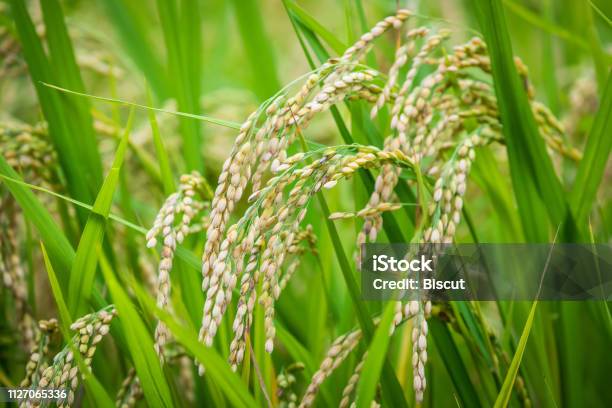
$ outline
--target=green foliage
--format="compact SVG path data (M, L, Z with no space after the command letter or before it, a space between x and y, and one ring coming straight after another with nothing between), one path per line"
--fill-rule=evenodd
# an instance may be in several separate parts
M352 182L315 194L301 227L311 224L316 253L299 254L300 264L274 304L274 353L267 353L266 308L263 298L254 299L254 318L249 324L243 361L234 372L228 362L242 282L238 280L222 320L211 348L197 338L207 294L202 292L202 252L207 240L205 218L180 240L166 232L146 250L146 232L157 220L175 229L181 218L155 217L160 206L183 186L182 174L197 170L206 178L203 188L180 205L190 205L201 192L203 213L207 214L219 174L246 117L261 103L260 117L276 95L290 96L329 59L339 57L373 25L394 12L395 3L352 0L337 2L284 0L276 4L259 0L220 2L185 0L70 2L40 0L40 13L27 1L11 0L0 6L0 42L6 55L0 63L1 100L8 119L46 123L41 132L57 160L48 179L31 178L27 160L15 159L30 152L28 142L11 152L4 146L21 140L22 132L0 140L0 267L5 256L11 205L15 203L17 253L26 277L26 310L35 319L58 316L63 340L52 343L48 357L72 345L70 325L84 314L114 305L118 313L89 370L80 353L73 349L83 386L83 406L111 406L131 366L135 369L146 406L288 406L294 396L297 403L325 364L330 345L337 337L360 330L363 336L342 362L318 386L314 406L336 406L363 355L368 353L349 399L359 406L413 407L412 329L415 323L409 319L390 332L395 316L394 302L365 302L361 297L354 242L363 220L330 220L331 212L360 210L374 190L379 169L358 169ZM556 230L562 242L609 242L612 230L608 167L612 140L609 134L612 100L609 12L602 1L548 1L538 5L521 0L480 0L473 2L421 2L407 25L452 28L458 39L481 30L492 68L476 79L493 87L503 132L495 142L476 149L456 242L548 242ZM612 330L609 303L517 302L437 302L429 319L426 407L607 406L607 356ZM286 154L319 151L328 146L385 146L385 138L397 132L389 127L390 108L385 107L371 120L371 103L345 98L295 134L299 137ZM401 172L391 198L403 208L382 214L378 242L418 242L437 215L428 213L437 175L427 173L428 163L409 164ZM6 283L0 289L0 383L20 384L29 355L19 344L18 298ZM357 71L369 67L385 73L407 27L400 32L388 31L361 58ZM545 100L566 131L552 144L529 100ZM160 258L167 258L167 248L173 249L167 304L160 308L162 273ZM162 362L155 349L157 323L166 325L169 337ZM228 224L247 219L249 186L228 220ZM529 80L513 60L518 54L530 69ZM250 147L260 158L269 146L252 141ZM434 67L419 68L412 90ZM369 90L378 97L386 75ZM439 50L444 57L455 51L445 43ZM553 144L576 148L572 157ZM444 149L439 156L449 160L456 152ZM411 61L397 73L403 81ZM204 376L197 375L197 362L206 368ZM461 123L467 129L475 124L469 118ZM263 185L274 175L264 172ZM129 117L119 106L130 106ZM251 132L258 134L261 118Z

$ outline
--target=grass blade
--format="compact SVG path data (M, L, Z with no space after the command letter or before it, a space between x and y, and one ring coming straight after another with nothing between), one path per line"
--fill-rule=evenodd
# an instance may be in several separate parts
M503 0L504 4L510 12L536 27L563 40L571 43L585 50L589 50L589 44L581 38L575 35L571 32L563 27L555 24L541 17L524 6L512 0Z
M477 393L467 371L456 344L452 337L451 332L445 324L437 319L429 319L429 327L431 331L431 336L434 341L449 374L463 406L470 407L481 406Z
M173 93L177 100L179 110L191 113L199 112L199 74L194 79L191 75L194 68L189 68L201 55L200 49L196 49L195 54L191 54L192 50L186 49L188 38L183 37L178 29L182 26L179 22L180 13L192 13L197 16L199 7L192 7L186 10L180 10L175 0L156 0L158 12L161 23L167 55L167 61L169 76L175 81L171 82ZM203 171L203 162L201 152L200 127L199 122L188 119L181 119L179 124L183 143L183 153L188 170ZM199 39L199 18L190 22L197 25L193 31L188 33ZM196 40L192 40L191 45L200 43Z
M42 43L37 34L24 2L20 0L11 0L11 9L16 28L22 45L23 53L45 117L48 123L50 136L57 151L60 163L68 182L68 189L75 198L87 202L92 202L102 180L100 159L97 153L93 136L88 109L84 104L71 97L61 98L43 86L43 82L63 84L61 80L52 69L51 61L46 56ZM68 55L72 53L60 9L49 11L46 2L42 2L46 12L47 31L56 31L49 40L49 47L52 51L52 57L59 61L63 55ZM77 208L80 221L84 223L87 216ZM75 70L70 60L65 61L71 72ZM86 164L81 159L84 153L89 160ZM81 134L80 126L85 126Z
M317 195L336 254L338 262L350 295L358 320L363 331L365 340L369 344L373 338L374 332L373 324L365 306L359 295L360 292L348 260L344 251L340 237L334 224L329 218L330 214L329 209L325 200L320 192ZM383 368L383 375L382 385L384 393L384 397L393 402L393 406L398 407L406 407L407 405L399 383L388 360L385 360Z
M113 163L96 199L80 240L77 249L69 280L69 303L71 313L76 316L85 311L86 306L91 296L97 264L97 253L95 249L103 242L107 219L109 215L115 191L118 185L120 172L127 148L133 117L133 109L132 109L122 138L117 149Z
M62 92L70 94L102 101L110 103L120 104L157 112L170 114L181 117L189 118L237 130L240 130L240 123L232 122L207 116L182 112L172 111L131 102L114 98L102 97L76 91L65 88L48 83L42 81L42 85Z
M496 400L494 407L499 408L507 407L509 403L512 391L522 358L523 354L525 350L533 322L537 305L537 299L532 305L515 353L513 357L509 368L505 378L500 392Z
M159 162L160 173L165 196L172 194L175 190L175 185L172 170L169 163L169 158L162 139L154 110L149 110L148 113L157 159ZM148 98L147 104L151 105L153 103L149 92L147 92Z
M144 73L148 83L152 86L155 93L162 101L172 95L161 62L152 50L156 49L152 46L146 27L151 23L145 20L138 4L130 1L122 0L113 0L111 1L103 1L106 12L113 24L112 25L118 33L121 43L128 52L126 53L134 62L137 67Z
M170 314L156 306L154 301L135 281L131 281L131 286L134 290L143 306L154 315L163 321L178 341L197 359L206 366L206 375L210 377L225 393L226 397L236 406L253 407L257 406L248 391L246 387L235 373L231 371L229 365L215 350L206 347L198 341L196 332L192 329L178 324Z
M74 250L67 239L50 214L31 191L23 185L23 182L18 174L11 168L2 155L0 155L0 174L3 182L19 205L30 223L36 228L42 240L48 248L59 274L59 280L62 285L67 284L69 276L69 272L75 256Z
M259 5L259 1L255 0L232 0L240 34L252 70L253 86L254 91L260 101L264 101L273 95L281 88L281 84L278 78L276 64L276 60L271 44L273 44L266 32Z
M612 116L612 76L609 73L606 85L601 97L600 107L597 114L589 134L583 156L578 168L575 181L572 192L570 202L576 218L578 225L582 225L586 220L595 200L598 188L601 182L610 153L612 146L612 138L609 133L609 123Z
M284 3L290 11L295 14L295 15L303 25L312 31L327 43L334 52L341 55L347 47L344 43L322 25L304 9L299 6L296 2L289 0Z
M501 2L493 0L479 0L477 4L479 20L487 43L491 60L493 77L509 158L512 182L514 188L525 233L529 241L546 241L549 232L546 225L534 210L540 200L544 203L551 223L556 226L562 224L569 218L567 225L570 229L573 225L561 184L555 173L550 159L545 149L544 142L537 129L527 96L514 66L512 47ZM565 230L563 236L569 240L572 230Z
M44 245L41 241L40 245L44 263L47 271L50 284L60 316L60 322L61 331L67 344L70 345L77 363L84 382L87 389L96 402L96 406L111 408L115 406L113 401L100 383L85 365L80 352L74 346L70 335L69 328L72 323L72 319L65 302L60 286Z
M389 333L394 318L396 302L388 302L378 327L368 349L368 354L364 364L359 382L357 386L356 397L357 407L370 407L375 396L376 388L380 380L380 376L387 353L391 337Z
M120 321L131 357L143 390L144 396L149 406L162 407L173 407L170 390L158 358L154 350L153 342L145 324L125 291L117 280L105 258L99 252L101 269L112 298L116 306Z
M46 29L50 58L52 65L52 71L58 83L71 89L83 92L85 88L75 57L73 48L64 19L62 8L58 0L42 0L41 5ZM101 159L97 149L96 136L93 127L93 122L90 112L91 108L88 101L71 97L66 100L65 112L68 126L71 131L72 142L78 146L78 151L82 159L78 162L84 173L83 177L87 178L91 182L100 183L102 179L102 168ZM96 188L95 184L91 188Z

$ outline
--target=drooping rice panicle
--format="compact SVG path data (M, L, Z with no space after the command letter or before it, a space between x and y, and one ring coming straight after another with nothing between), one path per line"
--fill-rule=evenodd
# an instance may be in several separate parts
M49 343L53 335L58 332L58 323L56 319L51 319L49 320L42 320L38 322L38 328L33 346L30 351L30 356L25 368L25 376L20 385L22 387L26 387L39 382L41 373L47 368L48 364Z
M285 268L290 252L287 244L297 234L311 196L323 188L331 188L358 168L381 168L372 195L365 209L352 213L333 214L331 218L364 217L365 223L358 237L358 244L374 241L382 227L381 212L399 209L394 192L402 167L419 166L422 172L436 179L430 213L432 225L425 225L423 239L427 242L451 242L459 222L470 165L474 158L474 148L501 140L499 116L493 88L473 71L490 76L491 68L485 44L477 37L446 51L450 30L435 31L422 27L408 31L405 45L400 46L387 76L359 65L359 61L371 46L373 40L390 27L399 27L410 13L402 11L380 23L337 59L330 60L313 73L293 97L281 93L251 115L243 125L222 171L212 204L210 225L203 257L203 289L206 294L199 340L210 346L232 298L235 286L240 281L238 306L234 321L234 338L230 346L230 362L234 370L243 360L248 332L251 328L254 303L257 299L264 309L265 350L271 352L274 346L274 304L300 261L295 260ZM373 117L387 104L391 105L391 134L385 139L383 151L358 148L357 159L344 158L347 148L329 149L317 156L311 153L287 154L287 149L317 114L346 99L362 99L374 104ZM549 146L563 152L563 147L553 135L562 128L549 112L533 101L533 108ZM249 208L236 223L231 224L229 218L237 202L250 187ZM423 369L417 363L415 381L417 398L421 398L426 382ZM514 61L528 92L532 93L524 64L518 58ZM419 307L423 328L427 325L425 318L432 304L424 299ZM426 341L421 341L425 334L418 336L414 347L426 356ZM434 69L421 77L417 75L425 65ZM407 73L401 79L399 73L406 65ZM395 159L380 158L389 152ZM274 174L266 183L268 173Z
M41 372L39 382L32 382L32 386L43 388L68 388L68 397L57 405L59 406L72 406L77 388L80 380L79 375L79 367L73 353L73 349L79 353L87 369L91 369L92 359L100 342L109 331L111 321L116 314L115 306L111 305L99 311L88 314L76 320L69 328L77 333L71 339L71 345L67 345L53 358L52 363Z
M297 362L285 368L277 375L276 382L278 386L277 395L279 402L279 406L285 408L297 408L298 397L294 388L297 381L296 374L304 369L304 364Z
M361 330L356 330L348 334L342 335L333 342L318 370L313 376L308 386L300 404L301 408L309 407L313 404L320 387L324 380L332 374L356 347L361 339L362 335ZM390 335L394 332L395 328L413 317L418 315L419 301L411 301L405 304L396 301L396 309ZM352 376L344 390L342 404L345 396L349 396L357 382L359 377L359 369L357 373L357 377ZM378 325L378 319L374 322ZM365 356L362 356L362 360L365 360Z
M161 258L159 263L156 288L157 306L161 308L168 308L171 289L170 274L177 244L182 243L186 236L192 233L192 224L206 223L203 212L208 208L208 203L205 199L205 180L199 173L195 172L181 177L178 191L168 197L154 220L153 226L146 234L147 246L151 248L156 246L158 237L162 240ZM168 340L170 335L167 328L162 322L158 322L155 331L155 347L159 358L163 361L163 349Z
M140 385L139 380L137 376L134 368L130 368L126 377L122 383L120 388L117 393L115 403L118 408L130 408L135 406L138 401L142 398L142 389Z

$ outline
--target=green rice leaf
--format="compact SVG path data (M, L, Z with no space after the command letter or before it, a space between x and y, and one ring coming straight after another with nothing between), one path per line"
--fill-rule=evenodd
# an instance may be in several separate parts
M60 317L62 329L68 334L68 330L73 321L67 307L66 306L60 285L49 258L43 242L40 242L41 250L43 257L53 295L56 301Z
M74 250L60 228L55 222L52 216L31 191L25 187L23 182L19 175L11 168L2 155L0 155L0 176L2 181L6 186L21 208L28 220L37 230L42 240L48 248L55 265L58 271L59 280L63 288L68 282L69 272L75 256Z
M50 136L57 151L59 160L67 180L67 188L75 198L87 202L92 202L101 183L101 166L87 104L69 96L63 98L51 92L42 85L43 82L54 83L64 85L59 74L52 69L52 61L46 55L42 44L37 34L24 2L20 0L11 0L11 10L22 46L23 53L45 117L48 123ZM71 73L78 69L74 66L73 52L67 36L62 14L55 0L51 2L42 2L47 32L51 32L48 45L51 52L51 58L55 61L61 61ZM80 91L78 80L70 78L69 83L77 86L76 91ZM78 212L81 223L85 222L86 215L80 209ZM88 160L82 160L85 155Z
M585 50L589 50L589 44L581 38L563 27L555 24L541 17L524 6L512 0L503 0L504 4L510 12L516 15L527 22L541 29L550 34L579 47Z
M41 82L42 85L62 92L101 101L135 107L141 109L164 113L182 117L189 118L237 130L240 129L241 124L211 117L183 112L174 111L158 108L119 99L115 98L103 97L89 94L72 90L44 82Z
M455 342L448 327L438 319L430 319L428 320L431 337L435 343L443 362L452 381L458 396L461 401L461 406L472 407L481 406L480 400L468 373Z
M282 87L278 77L276 63L276 58L271 45L275 43L267 35L258 0L232 0L240 34L247 56L247 60L251 67L253 88L260 101L264 101L273 95Z
M148 83L152 86L155 93L161 100L168 98L171 94L169 85L159 57L155 54L151 39L147 31L148 26L150 22L146 20L146 15L142 12L142 8L140 4L127 0L102 1L109 19L112 21L112 26L117 32L121 44L126 51L128 56L144 74Z
M57 83L78 91L84 91L85 87L77 65L71 40L65 23L61 5L58 0L42 0L41 4L46 30L52 71ZM92 188L96 188L102 180L102 170L101 159L97 149L96 136L93 127L93 122L90 112L91 107L88 100L79 100L73 97L68 97L62 104L62 110L66 118L66 122L71 132L72 142L78 146L78 152L81 159L77 164L81 169L85 178L92 184Z
M113 401L97 379L85 365L80 353L73 344L70 334L69 328L73 321L70 315L63 296L62 291L44 245L42 242L40 244L44 262L48 275L49 281L58 309L61 318L60 323L61 331L66 342L71 348L78 365L86 387L89 392L96 402L96 406L111 408L115 406Z
M570 200L578 225L582 225L586 220L595 201L597 192L603 177L612 146L612 137L610 137L610 119L612 116L612 75L608 73L608 78L600 100L600 106L589 134L584 152L583 158L579 164Z
M179 6L175 0L157 0L157 9L160 20L166 48L167 64L174 96L176 97L179 110L191 113L199 112L199 75L193 76L193 68L189 68L191 64L198 60L202 54L198 46L199 42L199 18L190 19L188 25L194 26L193 32L180 21L181 13L191 13L194 17L198 16L199 11L197 6L188 6L190 2L185 0L181 5L187 10L179 10ZM188 170L203 171L203 163L201 151L200 129L199 122L188 119L181 119L179 125L183 143L183 154ZM191 37L186 38L181 31L182 26ZM195 49L187 49L188 41ZM197 36L198 40L194 40Z
M117 149L113 163L92 208L79 243L71 270L69 285L69 299L70 311L75 316L85 311L88 302L91 296L97 264L97 253L95 249L103 242L107 219L109 215L115 191L118 185L120 172L126 151L133 118L133 110L132 108L124 134Z
M531 330L534 320L535 313L538 302L534 301L532 305L515 353L513 357L499 394L495 402L494 408L503 408L508 406L516 378Z
M343 42L336 37L333 33L328 30L305 10L294 1L289 0L285 2L287 7L299 20L304 26L311 30L328 44L335 53L342 54L347 47Z
M232 372L227 362L214 350L203 345L198 339L197 333L191 328L180 324L167 312L156 306L155 301L142 289L140 285L131 279L131 286L143 306L151 313L164 322L176 339L181 344L200 362L206 366L206 375L210 377L224 392L229 401L235 406L246 407L257 407L247 388L237 375L236 373Z
M360 297L360 292L347 257L344 251L340 237L334 224L329 218L330 212L324 197L318 192L319 204L322 210L335 252L346 284L360 325L367 343L369 344L373 337L374 333L374 329L372 321L363 302ZM403 407L407 406L406 402L399 383L388 360L385 360L383 368L383 375L382 385L385 397L392 401L394 407Z
M171 194L175 191L175 185L172 170L169 163L168 153L165 148L154 111L149 110L148 113L151 130L157 158L159 162L160 173L165 195L167 196ZM147 102L150 106L152 103L152 99L149 91L147 87L147 94L148 98Z
M122 286L118 281L105 258L100 257L100 266L111 296L116 306L128 349L142 387L145 398L149 406L161 407L173 407L170 389L155 351L151 335L137 310ZM100 251L99 247L95 250Z
M395 301L390 301L387 305L383 314L381 320L368 349L368 353L362 369L362 374L358 383L356 393L356 401L358 407L370 407L371 403L375 396L376 388L380 380L380 376L387 353L391 336L389 335L395 312Z
M512 47L506 24L503 7L500 1L486 0L477 1L478 15L490 55L496 94L509 158L512 182L526 236L530 242L546 241L548 237L548 228L539 215L543 207L547 210L549 219L553 226L564 225L563 238L570 240L570 235L575 234L573 221L561 186L545 148L544 142L538 131L524 88L515 69Z

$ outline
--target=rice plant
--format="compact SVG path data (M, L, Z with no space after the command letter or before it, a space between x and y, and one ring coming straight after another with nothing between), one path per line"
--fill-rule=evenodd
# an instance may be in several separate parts
M341 406L496 406L609 406L612 401L606 374L611 366L612 321L606 292L592 301L480 300L441 301L425 296L408 300L368 301L359 285L364 247L377 243L425 244L432 248L465 243L610 243L609 130L611 104L609 7L599 1L524 2L487 0L472 2L371 2L205 2L186 0L72 2L11 0L0 5L0 64L3 110L0 116L0 273L2 277L0 380L2 388L65 389L62 400L16 399L17 406ZM517 272L531 266L516 259Z

